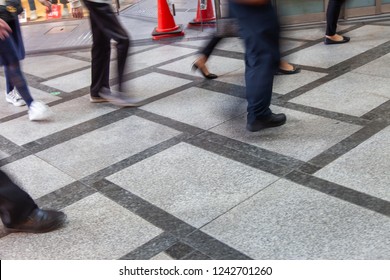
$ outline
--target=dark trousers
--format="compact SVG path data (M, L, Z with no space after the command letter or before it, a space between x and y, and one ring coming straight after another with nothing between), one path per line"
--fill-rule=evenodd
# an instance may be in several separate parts
M0 170L0 216L2 221L4 225L9 226L16 224L22 221L27 218L30 214L37 206L31 197L24 191L11 181L9 177L5 173Z
M264 5L258 6L239 4L230 0L230 12L232 16L237 18L239 23L241 36L244 40L245 46L245 69L246 95L248 103L248 113L247 122L252 123L257 119L265 118L271 115L270 105L271 101L274 75L278 68L280 59L279 46L279 27L277 15L271 3Z
M200 52L202 54L207 58L210 56L217 45L223 38L216 35L214 35L211 39Z
M329 0L326 15L327 22L326 33L327 36L332 36L336 34L337 24L339 17L342 5L344 4L345 0Z
M117 59L118 83L119 91L122 90L123 75L126 63L130 41L127 33L120 23L110 4L96 3L84 0L85 5L88 9L90 14L90 20L93 39L92 52L92 72L91 95L98 96L99 91L104 87L109 89L109 73L110 65L111 39L116 40Z

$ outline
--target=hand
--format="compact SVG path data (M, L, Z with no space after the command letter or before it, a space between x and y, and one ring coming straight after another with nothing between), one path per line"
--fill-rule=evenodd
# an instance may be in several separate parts
M5 20L0 19L0 39L2 40L8 37L10 35L8 34L12 32L12 31L8 24L4 21Z
M80 6L81 7L73 8L72 7L71 11L73 18L77 18L80 19L84 17L82 16L84 16L82 7Z

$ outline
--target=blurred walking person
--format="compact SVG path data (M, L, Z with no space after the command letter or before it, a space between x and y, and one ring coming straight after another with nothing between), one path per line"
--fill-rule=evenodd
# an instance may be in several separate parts
M90 88L90 101L93 103L99 103L108 101L120 106L138 106L140 102L131 98L123 93L123 79L130 43L129 35L120 23L113 9L111 0L82 0L89 11L89 16L93 40L92 51L92 80ZM111 44L111 39L116 42L117 60L118 87L117 91L110 89L109 80ZM80 0L69 0L72 10L73 16L77 18L82 18L83 16Z
M45 120L51 117L52 113L48 106L39 101L35 101L31 95L26 81L20 66L20 60L25 59L25 51L18 17L17 15L11 16L1 13L0 14L0 19L10 27L10 31L8 36L3 36L3 40L0 40L0 65L4 66L4 70L6 81L6 91L5 93L6 101L16 106L22 106L27 105L29 109L28 111L29 119L33 121ZM47 6L51 5L49 1L43 0L39 1Z

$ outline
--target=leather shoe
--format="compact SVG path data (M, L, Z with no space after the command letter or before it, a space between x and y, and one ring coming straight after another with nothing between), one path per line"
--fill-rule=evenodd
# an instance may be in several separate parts
M7 232L19 232L38 233L42 233L51 231L59 228L63 226L66 220L66 216L63 212L59 211L51 210L44 210L39 208L35 208L32 212L25 220L20 223L15 225L7 226L5 228Z
M325 37L324 43L328 45L333 44L341 44L346 43L350 41L350 37L344 36L341 37L344 38L340 41L336 41L329 38Z
M249 124L249 122L246 127L248 131L254 132L267 128L275 127L283 125L286 121L286 115L282 113L280 114L276 114L272 113L269 117L261 119L256 119L253 123Z

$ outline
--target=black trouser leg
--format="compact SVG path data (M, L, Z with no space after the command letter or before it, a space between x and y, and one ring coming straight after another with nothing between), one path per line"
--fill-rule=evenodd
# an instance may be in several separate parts
M207 58L209 57L217 45L220 41L220 40L224 38L214 35L210 41L207 44L200 52L202 54Z
M92 73L91 94L96 96L102 87L109 87L110 52L111 48L110 41L112 39L116 41L118 74L118 86L120 91L122 88L123 76L130 44L129 36L118 20L110 4L95 3L85 0L84 2L90 13L91 28L93 37L92 56Z
M22 221L27 218L30 214L37 206L33 200L26 192L21 189L14 183L10 179L5 173L0 170L0 216L2 221L4 225L9 226L16 224Z
M346 0L329 0L328 6L326 14L327 21L326 34L328 36L332 36L336 34L337 24L341 9L342 6L345 1Z

